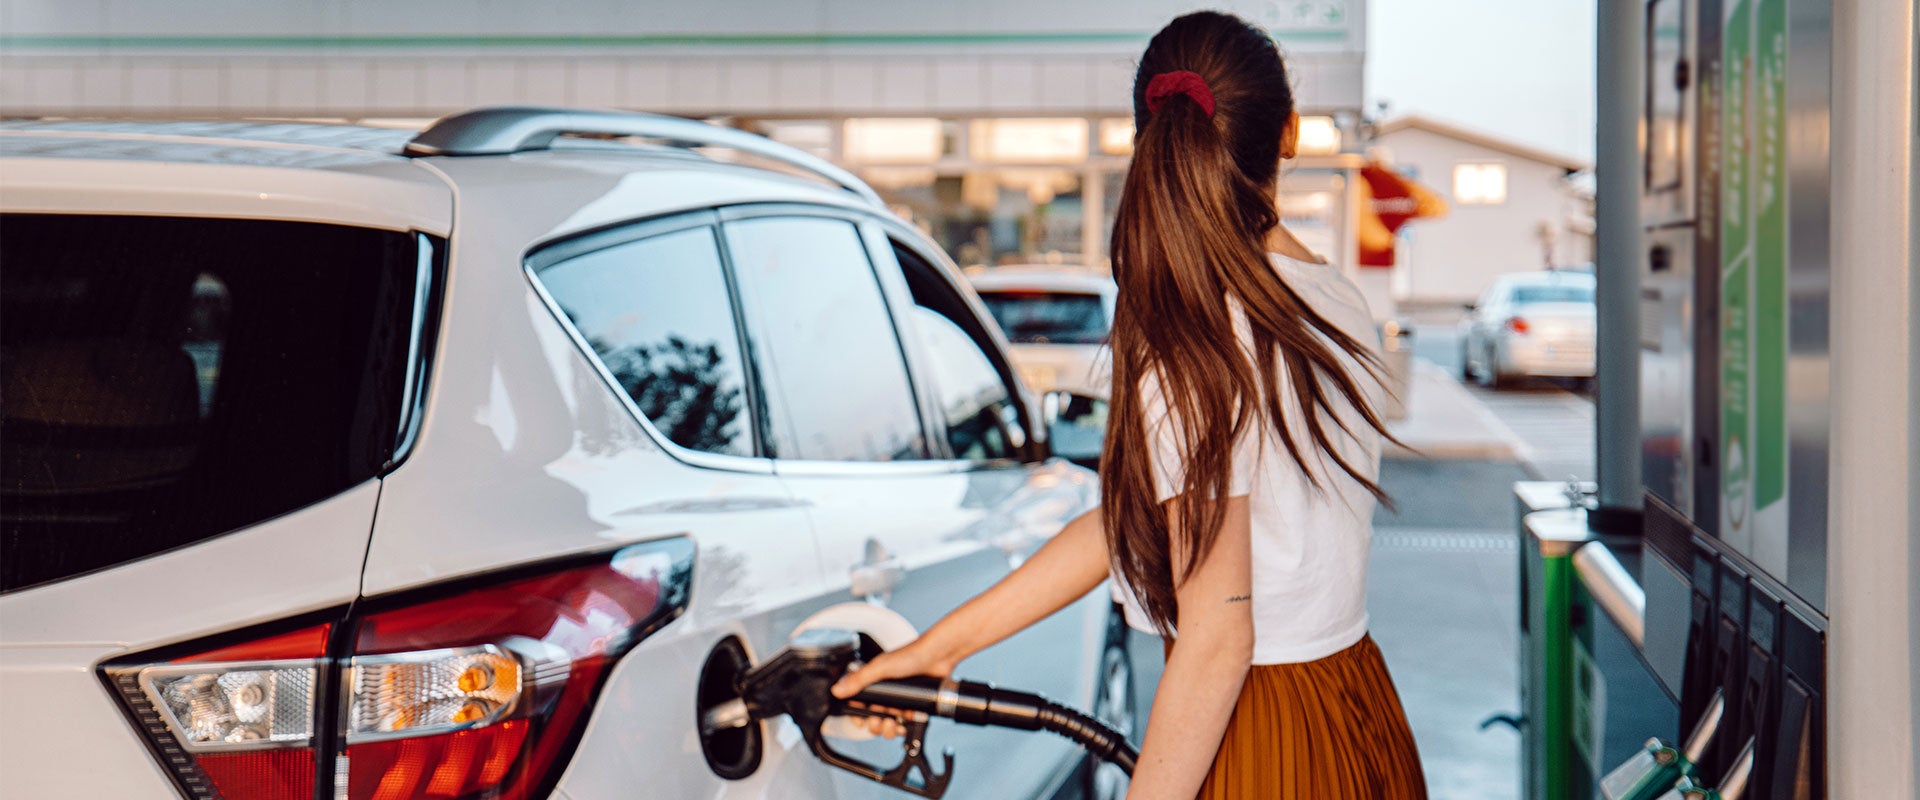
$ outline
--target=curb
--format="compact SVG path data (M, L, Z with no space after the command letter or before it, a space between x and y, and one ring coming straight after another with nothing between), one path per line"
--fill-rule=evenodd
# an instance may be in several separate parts
M1467 436L1433 436L1422 442L1418 429L1405 446L1386 441L1382 454L1384 460L1415 461L1501 461L1524 462L1528 449L1525 443L1481 401L1453 381L1452 377L1428 359L1416 358L1413 363L1414 374L1412 382L1415 395L1409 407L1411 414L1430 403L1453 404L1469 411L1477 430L1447 432L1478 434ZM1389 424L1389 431L1401 436L1405 424L1400 425Z

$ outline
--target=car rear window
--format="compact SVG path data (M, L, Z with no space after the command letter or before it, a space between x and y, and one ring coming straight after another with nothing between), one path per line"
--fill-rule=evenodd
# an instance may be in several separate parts
M1092 293L996 290L980 292L981 298L1010 341L1025 344L1091 344L1105 342L1108 333L1109 322L1101 296Z
M1565 285L1516 286L1513 292L1513 302L1517 304L1561 303L1583 303L1590 304L1594 302L1594 288L1589 286Z
M0 214L0 512L0 591L19 589L122 563L238 529L325 499L383 472L401 450L430 335L432 267L438 240L414 234L295 222L149 217Z

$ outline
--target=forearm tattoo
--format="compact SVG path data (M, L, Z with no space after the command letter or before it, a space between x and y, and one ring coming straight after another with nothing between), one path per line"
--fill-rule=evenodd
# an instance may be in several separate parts
M1236 595L1227 598L1225 602L1229 604L1244 602L1250 602L1252 598L1250 595Z

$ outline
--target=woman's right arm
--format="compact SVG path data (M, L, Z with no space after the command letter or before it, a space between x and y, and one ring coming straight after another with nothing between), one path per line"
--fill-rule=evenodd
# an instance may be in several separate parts
M876 681L919 675L948 676L958 662L1048 616L1088 593L1107 577L1109 561L1100 511L1097 507L1077 517L1011 574L941 619L910 644L884 654L839 680L831 689L837 697L848 698ZM881 732L881 718L870 718L870 726Z

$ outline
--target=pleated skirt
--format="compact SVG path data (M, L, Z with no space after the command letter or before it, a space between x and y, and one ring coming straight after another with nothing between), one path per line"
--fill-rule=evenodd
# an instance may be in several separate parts
M1313 662L1254 666L1249 673L1210 773L1198 796L1199 800L1425 800L1427 793L1416 745L1380 651L1369 635L1343 651Z

